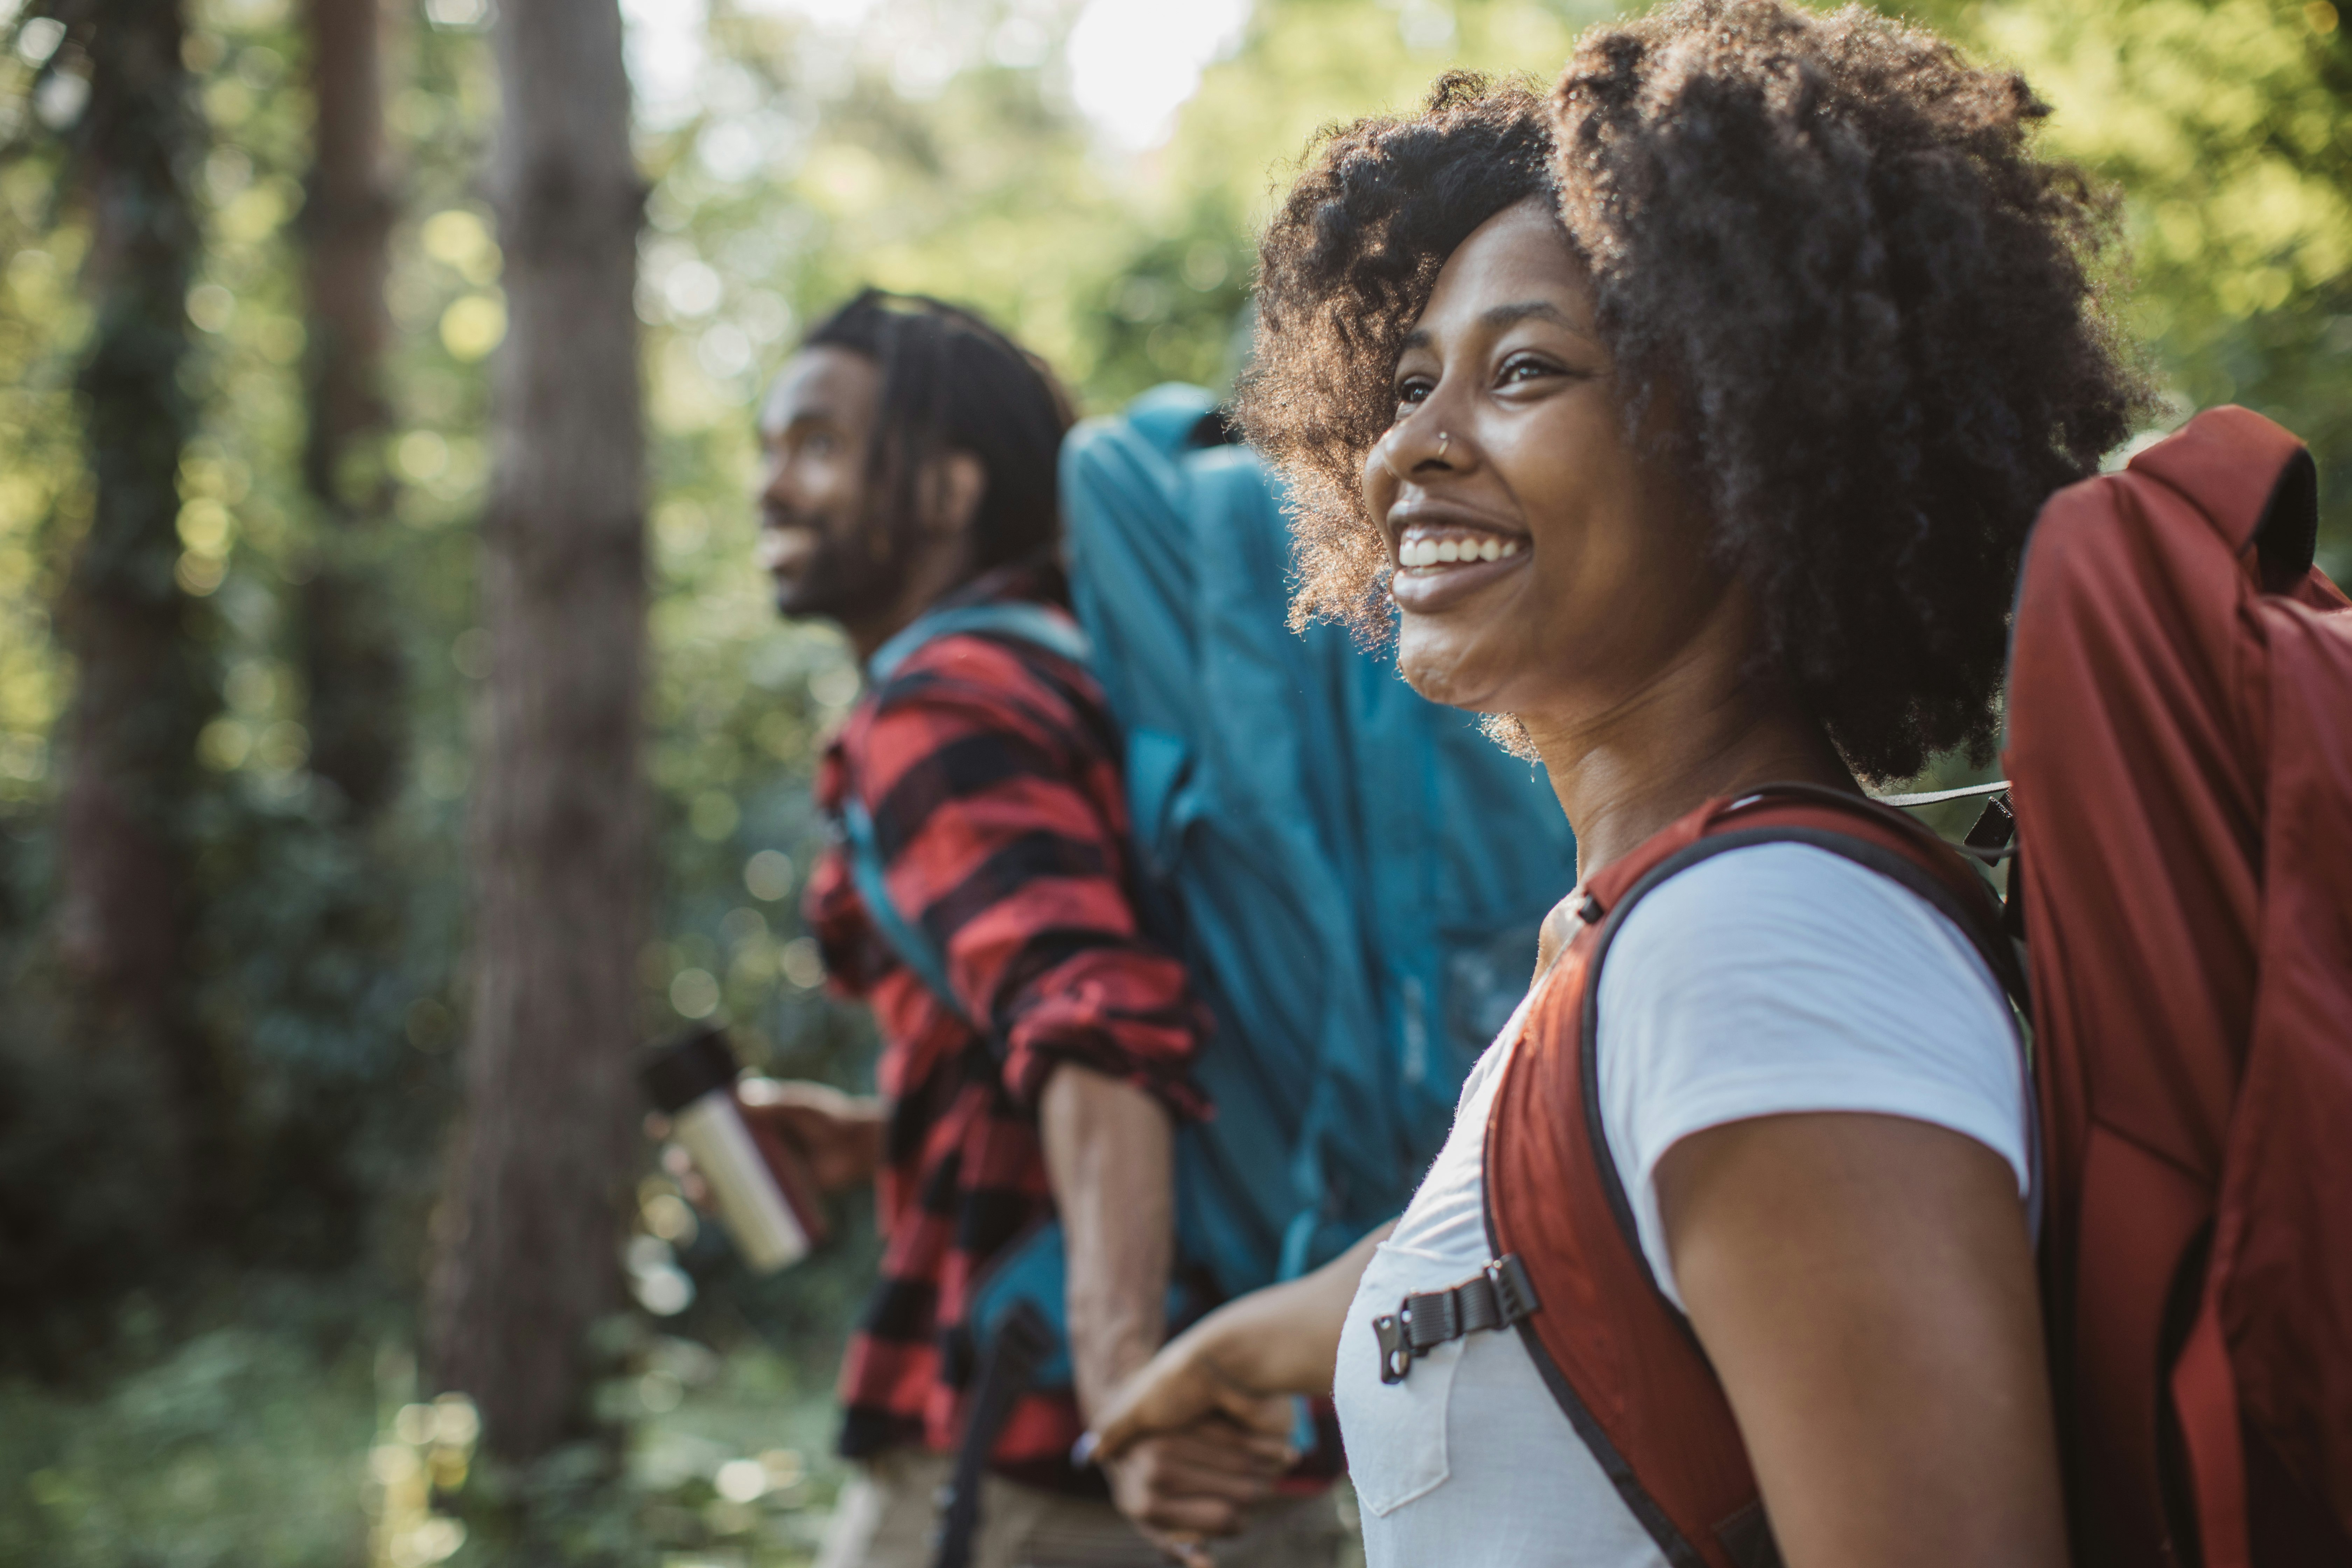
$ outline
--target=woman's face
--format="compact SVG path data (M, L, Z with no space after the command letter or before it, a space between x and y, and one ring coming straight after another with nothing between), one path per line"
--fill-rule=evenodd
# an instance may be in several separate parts
M1400 619L1399 668L1423 695L1462 709L1517 714L1533 728L1599 715L1633 697L1685 646L1724 590L1720 575L1704 565L1703 531L1680 486L1627 437L1610 356L1595 333L1592 295L1584 268L1546 202L1537 198L1502 211L1480 227L1448 259L1395 367L1398 423L1368 457L1362 479L1369 513L1385 531Z

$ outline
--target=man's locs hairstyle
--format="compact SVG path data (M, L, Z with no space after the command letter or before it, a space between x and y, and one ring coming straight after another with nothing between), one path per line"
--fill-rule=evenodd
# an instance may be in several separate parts
M1356 491L1362 458L1393 417L1396 345L1425 304L1439 268L1478 222L1540 190L1551 195L1593 281L1600 329L1630 423L1664 391L1667 440L1711 515L1714 556L1746 584L1762 611L1767 655L1860 773L1908 776L1936 750L1991 749L2011 596L2024 540L2042 502L2127 437L2148 399L2099 283L2117 206L2077 169L2037 155L2031 134L2047 110L2014 72L1971 64L1945 40L1856 5L1825 16L1779 0L1685 0L1587 32L1551 98L1449 76L1421 116L1361 122L1327 134L1265 237L1257 368L1240 403L1244 430L1291 476L1302 549L1301 611L1381 625L1384 552Z
M881 369L881 387L867 461L873 484L874 521L901 541L913 527L925 460L945 450L962 450L980 459L987 479L971 527L971 568L973 574L1047 552L1059 537L1057 449L1073 419L1068 400L1047 365L974 312L929 297L866 289L810 331L803 348L835 347L864 354Z

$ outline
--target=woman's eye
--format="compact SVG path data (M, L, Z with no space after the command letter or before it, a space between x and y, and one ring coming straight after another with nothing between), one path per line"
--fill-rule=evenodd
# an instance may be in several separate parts
M1398 384L1395 395L1399 407L1414 407L1426 401L1431 393L1431 384L1424 380L1415 379Z
M1546 362L1532 356L1515 356L1502 366L1497 378L1500 384L1508 385L1554 374L1554 368Z

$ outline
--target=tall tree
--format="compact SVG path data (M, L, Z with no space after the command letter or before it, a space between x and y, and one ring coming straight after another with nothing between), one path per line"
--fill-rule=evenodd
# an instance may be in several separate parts
M378 0L307 0L306 15L314 118L313 158L302 217L309 318L306 371L309 419L302 473L325 522L300 605L301 655L310 699L310 766L340 789L361 821L373 816L395 792L403 750L403 676L397 631L378 571L389 484L381 446L390 414L382 388L382 363L388 329L384 293L394 200L385 158Z
M630 1187L634 1089L628 1072L639 1007L635 963L645 927L646 826L640 756L644 472L634 283L643 187L632 157L618 0L501 0L495 39L504 118L491 165L510 321L496 378L495 474L482 545L482 601L491 653L478 759L476 965L467 1070L467 1122L447 1202L435 1303L434 1370L439 1384L474 1396L493 1456L528 1460L562 1440L582 1415L588 1326L621 1301L617 1260L621 1206Z
M207 601L215 575L187 590L174 577L180 560L178 474L198 414L184 384L192 351L186 301L202 246L192 186L205 139L183 53L185 22L179 0L89 0L62 9L88 71L88 102L71 130L70 188L89 212L91 237L83 272L97 320L77 379L93 509L59 603L57 627L75 666L75 692L65 727L59 947L77 990L81 1038L144 1052L175 1089L182 1111L177 1140L191 1179L182 1195L199 1199L211 1189L226 1121L221 1079L189 1003L186 954L194 918L188 807L199 790L195 739L217 707Z

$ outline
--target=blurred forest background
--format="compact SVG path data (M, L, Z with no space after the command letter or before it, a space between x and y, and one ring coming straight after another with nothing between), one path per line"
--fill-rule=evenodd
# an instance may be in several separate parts
M1254 226L1316 125L1412 100L1447 65L1553 75L1577 29L1614 6L1547 0L629 0L624 52L632 98L578 96L645 182L642 215L600 217L606 341L642 363L643 497L630 495L637 394L624 384L601 405L622 438L535 450L521 410L494 426L501 357L545 367L569 349L525 323L524 288L553 299L570 231L500 177L500 48L560 88L579 63L527 34L601 9L492 0L0 0L0 1563L37 1565L803 1563L832 1495L830 1371L873 1257L867 1220L815 1263L754 1281L686 1206L635 1131L625 1043L716 1018L760 1066L856 1085L871 1070L864 1021L824 1000L795 898L818 835L804 796L816 738L858 690L853 661L829 633L778 623L752 563L753 401L803 326L862 282L936 292L984 308L1051 359L1093 412L1166 379L1229 384L1244 337ZM2277 416L2314 444L2325 484L2323 563L2352 568L2352 46L2326 0L1987 0L1911 8L1982 55L2017 64L2054 108L2047 142L2123 186L2134 271L2117 284L2179 411L2234 399ZM470 1085L476 1126L593 1103L601 1129L549 1167L589 1171L577 1312L529 1329L557 1347L552 1394L491 1393L519 1327L481 1289L433 1292L488 1177L460 1138ZM495 718L604 643L634 650L645 652L604 672L608 752L538 760L604 790L613 918L501 866L571 857L560 824L514 828L517 757ZM634 1015L515 1045L514 978L586 919ZM598 625L533 641L532 572L565 569L567 519L528 513L569 483L598 514L572 563L610 587ZM570 27L593 78L599 30Z

